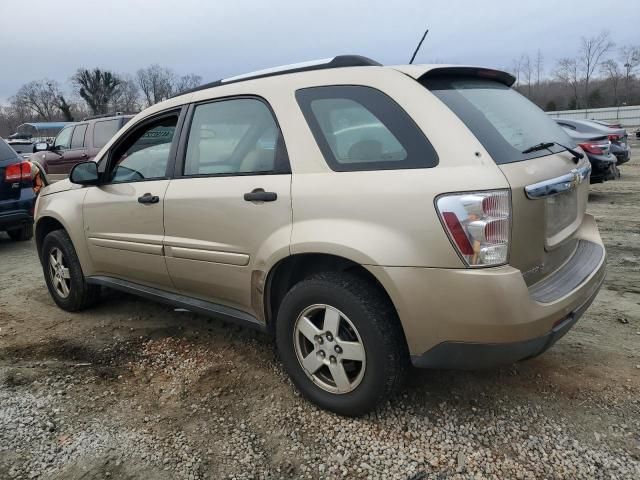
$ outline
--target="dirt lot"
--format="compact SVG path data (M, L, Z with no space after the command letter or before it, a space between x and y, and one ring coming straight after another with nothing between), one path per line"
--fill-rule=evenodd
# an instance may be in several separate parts
M397 478L401 479L488 478L640 478L640 144L635 144L635 158L623 167L621 180L593 186L589 209L596 217L608 251L609 274L602 292L576 327L551 350L537 359L502 369L481 372L413 371L409 385L393 402L363 419L345 419L323 412L301 399L288 381L267 338L220 322L110 291L96 309L75 315L58 310L47 293L33 243L13 243L0 233L0 478L78 479L261 478Z

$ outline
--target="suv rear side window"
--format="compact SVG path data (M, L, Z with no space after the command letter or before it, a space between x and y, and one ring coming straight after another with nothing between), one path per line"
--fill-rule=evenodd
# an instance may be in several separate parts
M74 130L72 137L71 144L71 149L76 149L84 147L84 140L87 128L87 124L83 124L81 125L77 125Z
M120 119L115 119L113 120L101 121L94 123L93 140L93 146L99 149L103 147L115 134L119 130L120 126Z
M480 141L497 164L504 164L543 156L563 151L562 147L554 146L549 149L523 154L522 151L539 143L556 142L566 145L576 145L558 124L534 104L513 89L497 81L470 77L438 77L426 78L421 82L456 114Z
M296 98L318 145L331 169L335 171L353 171L422 168L434 167L438 162L437 154L422 132L404 110L386 94L371 87L359 86L328 86L301 89L296 92Z

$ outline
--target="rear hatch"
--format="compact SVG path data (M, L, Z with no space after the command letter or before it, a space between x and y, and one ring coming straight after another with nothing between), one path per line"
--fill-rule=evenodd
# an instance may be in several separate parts
M21 161L15 151L6 143L0 138L0 202L19 198L20 192L21 181L18 177L17 182L13 182L11 178L7 179L6 176L7 167L17 164Z
M511 232L508 263L522 271L527 285L535 283L563 265L577 248L577 241L574 237L583 220L588 198L590 164L586 156L579 161L560 145L576 148L575 144L560 127L535 105L510 87L513 77L502 72L476 69L451 69L443 68L429 72L418 79L459 117L478 139L501 170L511 187L512 207ZM544 148L530 148L546 144Z

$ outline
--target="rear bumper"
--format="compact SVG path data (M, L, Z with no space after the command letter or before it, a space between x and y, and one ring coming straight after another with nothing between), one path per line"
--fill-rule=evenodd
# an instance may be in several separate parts
M512 363L540 355L552 346L570 330L594 300L604 279L602 278L601 283L589 299L545 334L535 338L516 342L504 343L480 343L444 342L422 354L411 357L413 365L420 368L438 368L472 370L477 369L491 368Z
M21 190L20 199L10 200L0 200L0 231L2 231L16 227L26 223L34 223L33 215L36 197L32 189L26 188Z
M562 267L542 281L530 286L526 284L521 271L510 266L481 269L440 269L405 267L367 267L378 279L388 293L399 315L413 362L416 366L438 368L479 368L501 365L540 354L566 333L595 298L603 282L606 273L605 252L593 217L585 215L583 223L574 237L594 248L574 251L575 261L569 260ZM589 255L597 255L587 268L583 268Z

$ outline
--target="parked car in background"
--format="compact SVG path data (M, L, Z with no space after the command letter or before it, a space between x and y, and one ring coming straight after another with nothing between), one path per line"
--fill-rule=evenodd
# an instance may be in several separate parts
M30 162L22 158L10 147L6 141L0 138L0 231L6 231L11 239L18 241L31 239L33 235L33 214L36 196L33 186L32 166Z
M58 134L52 144L39 143L35 145L37 153L32 157L41 164L50 180L55 181L67 177L74 165L83 161L92 160L99 151L113 136L117 131L133 117L132 115L104 115L88 118L83 121L66 125Z
M593 136L592 134L582 133L563 127L566 132L579 147L584 151L588 158L592 168L591 172L590 183L601 183L607 180L612 180L619 177L619 172L617 166L617 160L610 150L611 143L607 136Z
M49 142L70 122L31 122L19 125L16 132L7 138L8 144L18 153L24 156L31 155L34 151L35 144L44 142L45 143Z
M572 327L597 294L605 275L605 252L594 218L586 212L591 166L582 153L563 146L571 142L564 131L535 105L511 87L516 78L505 72L474 67L435 65L384 66L360 56L343 56L220 80L157 104L140 113L102 149L97 160L76 165L69 178L45 188L37 204L36 243L49 293L60 308L73 312L93 305L104 285L272 333L285 368L301 393L324 408L349 416L368 412L398 388L411 363L422 368L484 368L539 356Z
M618 129L623 128L622 124L618 122L610 122L594 119L590 119L591 122L610 128Z
M611 142L610 152L616 157L618 166L630 160L630 148L628 142L628 136L627 131L623 128L613 128L602 124L601 122L589 120L579 120L560 118L554 120L560 125L566 129L580 133L589 134L593 136L599 136L606 135Z

